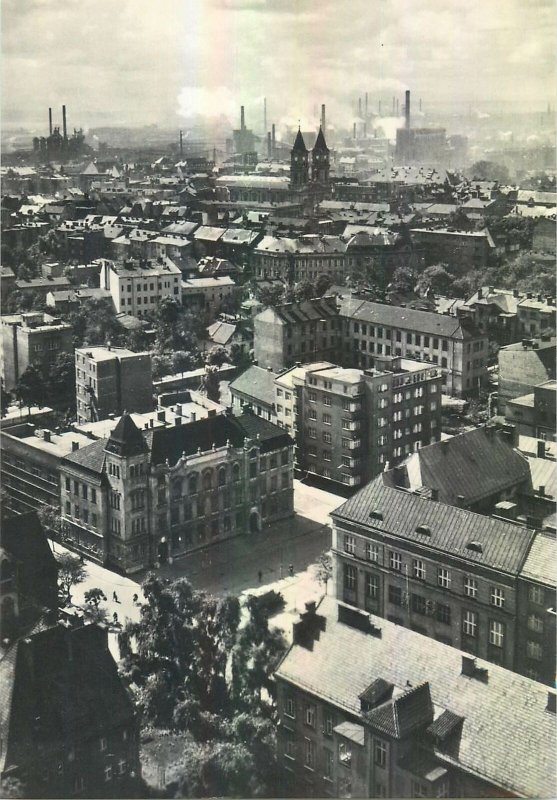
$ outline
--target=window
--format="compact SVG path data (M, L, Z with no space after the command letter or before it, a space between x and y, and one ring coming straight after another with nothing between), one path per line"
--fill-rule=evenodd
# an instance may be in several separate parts
M386 763L387 749L387 744L382 740L376 738L374 741L374 763L378 766L385 767Z
M327 748L324 748L324 773L323 777L327 780L333 780L333 763L334 759L333 752Z
M307 434L309 438L317 439L316 429L311 427L308 427L307 430Z
M365 552L367 560L377 562L379 558L379 548L377 544L373 543L367 542L365 546Z
M327 432L323 432L322 437L323 442L327 444L331 444L332 442L332 437L331 433Z
M389 564L391 569L397 571L401 571L401 554L394 551L390 551L389 556Z
M527 655L531 659L539 661L542 660L542 656L543 650L542 645L536 642L531 641L527 641L526 646Z
M317 410L313 408L310 408L307 415L309 419L313 420L317 420Z
M350 591L354 591L356 587L356 576L357 578L356 568L350 565L344 565L344 588Z
M315 728L315 716L316 710L314 704L308 703L305 708L305 714L304 718L305 724L311 727Z
M111 780L112 778L112 766L108 765L109 766L105 766L104 771L105 781L107 782Z
M212 470L209 470L203 474L203 490L207 490L212 488Z
M285 749L284 753L286 757L292 760L295 760L296 754L296 746L294 738L290 735L288 733L285 738Z
M365 587L366 597L372 600L377 600L379 592L379 583L378 576L372 574L367 572L365 580Z
M422 560L418 559L413 559L413 571L414 577L420 580L425 580L426 576L426 571L425 564Z
M324 731L323 729L324 734L328 736L332 736L333 734L334 723L334 719L333 715L329 713L325 713L324 722Z
M436 617L437 621L443 624L450 625L451 621L451 611L450 606L442 603L436 603Z
M308 400L311 402L316 402L317 398L317 396L316 392L310 391L308 393Z
M464 581L464 593L469 597L475 598L477 595L478 585L476 579L469 576L465 576Z
M530 602L540 605L544 605L544 591L542 587L538 586L530 586L528 591L529 597Z
M472 637L476 637L477 633L478 621L478 615L475 611L465 610L463 617L463 633L467 635Z
M489 624L489 643L494 646L502 648L504 640L504 627L502 623L494 620L491 620Z
M118 763L119 770L119 774L121 775L125 774L126 770L126 760L124 759L120 759Z
M324 395L323 400L323 404L326 406L331 406L332 404L332 399L330 395Z
M401 587L389 585L388 593L389 601L392 604L400 606L403 604L402 591Z
M491 587L490 599L491 605L498 607L503 607L505 602L504 591L497 587Z
M444 568L438 568L438 575L437 573L438 581L438 585L444 588L449 588L451 580L449 570Z
M293 697L287 697L285 700L285 706L284 711L285 715L295 720L295 703Z
M411 798L418 798L429 797L429 785L421 781L417 780L412 780L411 785Z
M326 413L324 413L323 416L323 423L329 425L333 424L332 423L332 419L330 414Z
M99 747L101 752L105 752L107 750L108 746L108 742L106 737L101 737L99 743Z
M539 633L543 633L544 624L543 623L543 618L535 614L531 614L528 618L528 628L533 631Z
M412 611L418 614L422 615L426 615L427 607L426 598L420 595L412 594L411 597L411 603Z
M225 485L226 481L226 468L224 467L220 467L218 471L218 485L221 486Z
M71 491L71 483L70 479L66 477L65 480L65 488L67 492Z
M305 755L304 762L306 768L313 769L314 767L314 747L313 743L310 739L306 738L305 741Z
M351 766L352 754L351 748L349 744L344 742L339 742L338 750L339 758L339 762L344 766L348 768L352 767Z
M356 538L353 536L345 534L344 537L344 551L353 555L355 554L356 544Z

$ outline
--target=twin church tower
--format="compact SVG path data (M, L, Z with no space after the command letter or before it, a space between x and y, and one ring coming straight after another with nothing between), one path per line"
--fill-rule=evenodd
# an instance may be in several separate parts
M324 185L329 183L330 156L321 125L311 154L306 147L300 128L298 131L291 151L290 184L291 188L307 188L311 183ZM311 166L311 182L310 179L310 164Z

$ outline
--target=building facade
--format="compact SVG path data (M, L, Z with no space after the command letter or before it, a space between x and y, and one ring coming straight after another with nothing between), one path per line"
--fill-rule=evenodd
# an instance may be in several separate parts
M140 317L146 313L155 311L159 302L164 298L168 297L181 304L181 271L171 260L165 257L160 257L155 261L147 261L143 259L136 261L129 260L119 263L104 260L101 276L101 287L110 291L116 313L126 313L132 316Z
M76 380L76 404L78 425L108 418L110 414L120 415L125 411L139 413L151 411L153 407L153 391L151 361L151 354L147 352L136 353L126 349L108 346L104 347L80 348L75 350Z
M61 463L61 508L64 533L73 548L116 569L130 573L169 559L244 533L255 535L267 524L293 514L293 443L289 436L275 425L249 412L238 417L219 415L189 423L140 431L129 415L123 415L110 436L71 453Z
M498 355L498 409L500 414L505 414L507 401L529 394L534 391L534 387L556 378L556 345L557 339L547 334L537 339L526 339L500 348Z
M31 364L46 374L60 354L72 352L72 327L58 319L42 312L29 312L27 313L4 316L1 321L2 345L2 382L4 390L10 391L14 389L20 377Z

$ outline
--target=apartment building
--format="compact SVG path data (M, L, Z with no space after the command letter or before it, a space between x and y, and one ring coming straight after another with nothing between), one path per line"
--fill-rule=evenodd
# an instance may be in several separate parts
M169 258L160 256L157 260L143 260L134 261L130 259L120 262L104 261L101 276L101 287L110 291L116 312L140 317L148 312L154 312L161 299L169 297L181 304L181 271Z
M447 315L362 300L350 296L342 300L339 313L342 322L343 338L342 363L347 366L366 368L373 367L378 356L401 356L408 359L418 359L441 367L444 373L443 391L451 395L460 396L476 392L487 378L488 338L475 327L470 321Z
M347 245L342 237L331 235L306 234L296 238L265 236L253 250L252 257L253 274L259 279L280 279L286 281L316 280L320 275L328 275L335 280L342 280L345 273L345 257Z
M246 533L256 534L266 524L293 514L293 442L283 430L250 412L239 416L217 415L183 424L178 417L175 425L139 430L129 414L124 414L108 437L68 454L61 462L61 508L64 533L72 548L82 552L92 559L129 573L209 545L215 545L236 535Z
M268 306L254 318L254 347L255 359L259 366L278 372L299 362L326 360L336 362L341 342L341 322L338 317L338 311L335 299L328 297L296 303L289 303L273 308Z
M150 352L136 353L124 348L108 347L88 347L75 349L77 421L79 425L108 418L110 414L121 415L124 411L140 413L150 412L153 408L153 390Z
M555 691L541 684L374 615L360 611L328 596L316 607L310 603L294 627L294 642L275 672L278 715L278 759L282 772L281 797L544 797L553 795L555 779L554 753L556 744Z
M556 441L557 437L556 425L557 397L557 384L555 380L550 380L533 387L533 392L508 400L505 405L505 418L508 423L514 425L520 435L533 437L548 441Z
M398 357L377 358L377 368L366 370L344 368L328 363L313 363L291 368L275 378L275 410L278 424L286 429L295 431L297 469L349 487L360 486L383 470L421 447L439 439L441 432L441 396L442 374L440 369L415 361Z
M2 345L1 374L3 389L9 391L14 389L20 377L31 364L41 371L46 374L60 354L72 352L72 330L71 325L64 323L60 319L41 312L29 312L21 314L6 315L1 318Z
M500 345L512 344L524 336L538 337L544 332L553 330L555 326L555 300L552 296L535 295L531 293L521 293L518 289L508 290L486 286L481 288L463 305L463 310L469 311L476 326Z
M514 343L501 348L498 353L498 409L500 414L505 414L508 401L533 393L536 386L556 379L556 348L557 338L546 333L539 338L526 338L519 342Z
M520 604L525 563L529 583L543 583L552 568L554 591L557 551L555 538L549 538L543 551L548 563L529 557L535 541L545 535L523 526L451 506L402 489L387 486L380 475L333 513L334 594L341 601L508 669L525 673L547 683L553 683L555 650L554 625L555 605L553 601L541 614L541 627L549 636L544 642L532 639L528 626L524 624ZM530 658L524 659L522 652L531 652Z
M238 294L238 288L231 276L217 276L215 277L194 277L181 281L181 294L183 304L192 310L196 310L205 315L213 321L225 303Z
M496 246L488 229L467 231L444 228L412 228L410 233L416 247L422 254L427 264L444 263L450 263L461 273L474 269L481 269L487 267L491 257L495 252Z

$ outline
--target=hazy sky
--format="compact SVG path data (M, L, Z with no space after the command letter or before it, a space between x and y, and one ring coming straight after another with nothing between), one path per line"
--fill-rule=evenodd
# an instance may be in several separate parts
M406 87L427 103L450 101L484 106L487 101L516 102L518 107L541 111L553 97L555 82L555 0L2 0L2 44L3 50L2 123L47 124L48 105L55 107L55 122L61 120L60 104L67 102L69 125L128 124L179 124L180 115L225 113L236 123L240 103L245 103L248 123L258 130L262 127L261 97L268 97L269 119L311 120L316 105L327 102L329 120L349 114L356 94L368 91L375 107L379 94L387 105L395 92L402 102Z

